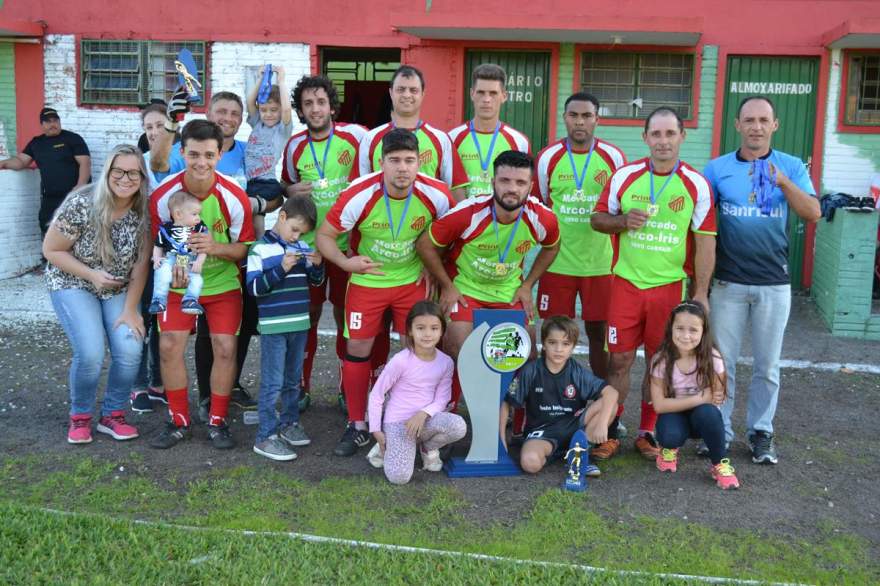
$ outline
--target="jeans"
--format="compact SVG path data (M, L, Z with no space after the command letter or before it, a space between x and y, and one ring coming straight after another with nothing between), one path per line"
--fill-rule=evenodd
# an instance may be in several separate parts
M281 413L280 426L285 427L299 421L299 402L301 387L301 377L304 352L308 331L266 334L261 336L261 375L258 405L259 427L256 443L262 442L272 435L278 433L279 423L275 408L279 395L281 399Z
M679 412L659 414L656 426L656 440L661 447L671 449L680 448L689 438L701 438L709 450L710 459L713 464L717 464L728 455L724 437L724 427L720 410L714 405L702 404L690 410Z
M163 387L160 369L159 354L159 334L156 316L150 314L148 310L151 302L151 294L153 286L153 276L152 271L148 271L148 277L141 298L141 311L144 321L146 333L138 373L132 390L145 390L149 387Z
M143 343L128 326L123 324L114 329L114 324L124 309L126 293L120 293L106 300L100 299L93 294L82 289L64 289L50 292L50 297L60 323L70 342L73 354L69 375L71 415L92 414L105 353L105 336L109 343L111 358L101 414L108 415L112 412L125 409L130 391L138 371Z
M175 251L168 251L159 268L154 270L154 283L152 300L167 304L167 299L173 275L173 271L178 255ZM190 271L188 273L189 282L183 297L184 300L191 299L198 300L203 286L203 278L201 274Z
M731 421L736 391L736 364L748 324L751 328L751 342L754 359L752 379L749 385L746 421L747 434L752 434L757 431L773 432L773 420L777 405L779 390L779 365L784 333L791 307L791 285L757 286L744 285L716 280L713 285L710 301L711 310L710 321L716 343L723 357L726 369L728 398L722 407L726 438L729 443L734 437Z

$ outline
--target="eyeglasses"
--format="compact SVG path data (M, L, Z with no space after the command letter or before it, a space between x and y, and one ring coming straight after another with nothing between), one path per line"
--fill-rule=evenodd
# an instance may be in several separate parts
M125 176L132 182L138 182L142 179L142 175L140 169L125 170L120 168L112 167L110 170L110 177L117 180L121 179Z

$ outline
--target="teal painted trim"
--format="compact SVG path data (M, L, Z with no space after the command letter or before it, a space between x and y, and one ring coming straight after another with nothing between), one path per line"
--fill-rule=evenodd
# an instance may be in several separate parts
M16 116L14 43L0 43L0 122L2 122L3 131L0 135L0 141L11 156L16 153Z

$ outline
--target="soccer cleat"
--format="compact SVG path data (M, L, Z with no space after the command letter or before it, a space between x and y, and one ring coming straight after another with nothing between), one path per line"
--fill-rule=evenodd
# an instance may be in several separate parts
M298 423L294 423L284 428L278 435L280 439L292 446L305 446L310 444L311 440L306 433L302 426Z
M150 440L150 447L157 449L168 449L176 445L180 442L191 437L191 432L188 426L179 427L172 422L169 422L164 430Z
M441 459L439 449L431 450L425 452L421 452L421 456L423 465L422 469L431 472L437 472L441 471L443 467L443 463Z
M136 428L126 422L123 410L114 411L108 416L102 416L99 420L96 430L101 433L109 435L115 439L122 441L137 438L139 434Z
M725 458L718 464L711 467L710 472L718 487L723 490L732 489L738 489L740 486L733 467L730 463L729 459Z
M257 402L251 396L247 389L239 385L233 387L230 397L230 403L242 410L253 410L257 409Z
M91 443L93 439L91 429L91 423L92 419L91 415L85 414L80 415L74 415L70 417L67 442L73 444L80 444Z
M660 453L660 449L656 441L651 433L646 433L645 435L641 435L635 439L635 447L645 459L655 460Z
M376 468L383 468L384 464L384 456L378 443L376 443L371 449L367 455L366 458L371 465Z
M168 403L166 394L164 389L156 387L148 387L147 392L150 400L152 401L161 403L167 405Z
M258 454L275 461L291 461L297 458L297 455L290 446L276 435L272 435L264 441L257 443L253 446L253 451Z
M616 439L610 438L608 440L595 446L590 453L592 458L598 460L608 460L618 453L620 446L620 441Z
M584 473L587 477L596 478L601 476L601 470L595 464L589 463L584 467Z
M676 472L677 468L677 461L678 449L662 448L656 458L656 466L659 471L664 472Z
M334 454L338 456L348 457L353 455L357 452L358 448L367 445L370 440L369 433L365 430L357 430L353 424L349 424L340 440L334 450Z
M181 312L185 314L192 315L202 315L204 312L204 308L199 304L197 300L190 298L184 298L181 302Z
M227 423L224 422L219 425L208 425L208 436L211 441L214 448L223 450L235 448L235 443Z
M164 313L167 309L165 304L160 301L156 300L152 300L148 310L149 313L154 315Z
M778 458L775 446L774 434L763 431L758 431L748 436L748 443L752 453L752 462L758 464L777 464Z
M153 406L148 391L144 390L132 391L130 395L131 410L138 413L148 413L153 411Z

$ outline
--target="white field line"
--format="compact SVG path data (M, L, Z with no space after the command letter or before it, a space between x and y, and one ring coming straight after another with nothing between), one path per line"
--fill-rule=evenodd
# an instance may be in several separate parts
M873 374L880 374L880 365L852 363L826 362L815 362L804 360L800 360L780 359L780 367L790 369L806 369L835 372L844 369L855 372ZM576 345L574 352L575 355L584 356L589 355L588 347L582 345ZM319 336L336 337L336 330L326 329L318 329ZM753 357L747 356L743 356L738 359L737 364L749 365L753 365ZM399 339L398 333L392 332L391 337L394 341ZM644 359L644 354L643 350L638 350L637 355ZM538 347L539 351L541 347L539 343Z
M534 560L527 560L492 555L389 544L338 538L295 532L258 531L226 529L183 525L163 522L113 517L96 513L71 512L48 508L36 507L38 511L57 516L84 517L116 520L151 527L176 529L194 532L217 532L249 536L285 537L293 540L318 544L327 544L370 549L467 559L491 562L578 570L588 574L604 574L608 575L667 579L714 584L766 585L773 586L807 586L800 583L769 582L721 577L670 573L655 573L633 570L616 570L580 564ZM213 556L208 555L190 560L190 563L202 563Z

